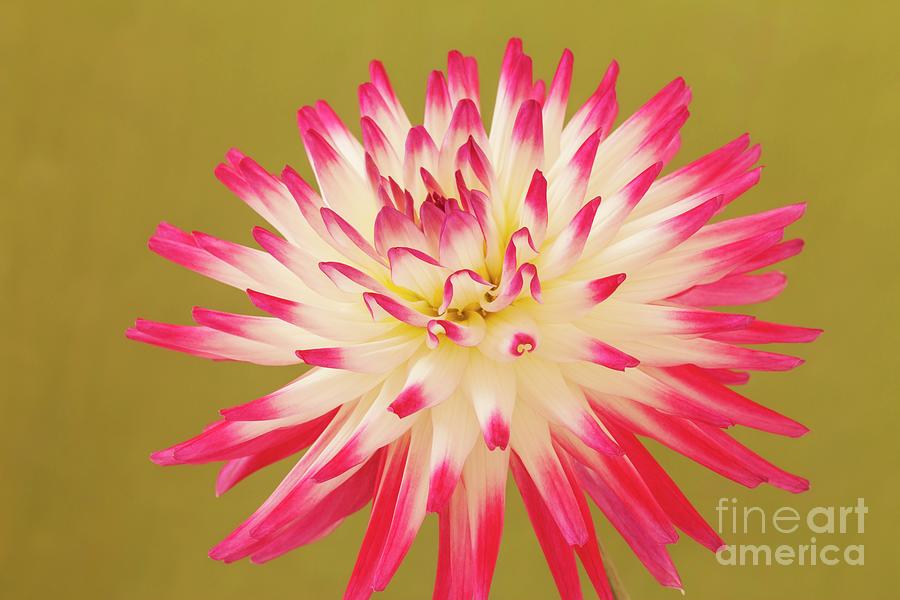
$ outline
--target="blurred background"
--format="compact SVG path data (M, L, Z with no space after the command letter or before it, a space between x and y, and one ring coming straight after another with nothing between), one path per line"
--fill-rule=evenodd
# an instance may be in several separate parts
M896 567L898 468L898 235L897 154L900 57L896 6L885 2L451 2L303 2L114 1L52 2L7 0L0 5L0 184L3 209L0 239L0 312L3 316L0 481L0 595L7 598L339 598L354 561L368 513L358 514L327 539L263 566L214 563L205 552L260 503L288 468L277 464L218 499L213 496L214 466L163 469L148 462L148 453L188 437L215 418L217 409L255 398L297 376L296 370L213 363L125 341L123 332L136 316L188 323L193 304L233 311L247 306L241 294L168 263L146 250L146 240L160 220L247 243L257 218L212 177L213 166L235 145L272 170L289 163L308 174L294 118L295 108L324 97L350 122L356 121L356 90L372 57L383 59L412 117L421 118L425 78L452 47L478 57L489 107L506 38L521 35L540 75L549 77L564 46L576 53L573 103L586 99L612 57L621 61L620 115L626 115L675 76L684 75L695 94L678 165L747 131L763 146L763 181L732 208L732 215L807 200L809 214L789 232L807 240L807 251L785 265L792 284L781 298L755 310L763 318L827 329L818 343L798 350L810 362L793 373L754 376L750 396L807 424L813 431L797 441L742 431L739 436L778 464L811 478L813 490L797 497L768 487L747 491L669 452L656 452L703 514L714 523L720 496L763 508L851 505L861 496L869 507L865 533L818 537L818 543L865 544L865 566L720 566L714 555L686 538L671 549L691 599L890 598ZM557 596L518 496L513 492L492 597L545 599ZM436 523L430 519L383 599L429 598L436 557ZM633 600L676 598L679 592L659 588L608 525L598 519L605 546ZM733 543L809 544L810 532L728 536Z

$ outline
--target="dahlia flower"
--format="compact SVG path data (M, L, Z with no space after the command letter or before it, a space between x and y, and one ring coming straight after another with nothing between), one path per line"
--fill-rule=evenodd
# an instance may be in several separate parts
M318 192L289 167L275 176L235 149L215 170L217 177L279 233L258 227L252 233L261 250L162 223L148 242L151 249L169 260L246 292L251 303L270 317L194 308L195 327L138 320L128 338L210 359L311 367L281 389L222 413L197 436L151 456L160 465L224 462L215 487L220 495L247 476L285 457L300 455L292 469L263 505L209 553L217 560L264 562L331 533L346 517L371 503L369 522L344 598L366 598L389 584L428 513L437 514L440 534L435 599L487 599L501 539L507 482L511 471L562 598L581 598L576 559L582 563L600 598L612 598L586 496L592 500L662 586L682 587L667 550L681 531L714 551L723 543L639 440L647 437L749 488L765 482L795 493L808 489L807 481L767 462L724 431L734 424L794 437L808 429L731 389L749 379L748 371L784 371L803 361L746 345L812 341L820 330L783 325L709 308L763 302L782 292L786 279L779 271L757 272L800 252L802 240L782 241L785 228L804 213L801 203L739 218L714 218L759 179L759 148L745 135L662 177L661 172L677 152L691 91L678 77L615 128L617 63L612 62L592 96L566 120L573 59L566 49L549 85L533 79L531 59L514 38L506 49L489 130L483 124L476 59L450 51L446 73L434 70L428 78L423 125L412 125L379 61L370 65L370 80L359 87L361 143L324 101L298 110L299 131L315 173Z

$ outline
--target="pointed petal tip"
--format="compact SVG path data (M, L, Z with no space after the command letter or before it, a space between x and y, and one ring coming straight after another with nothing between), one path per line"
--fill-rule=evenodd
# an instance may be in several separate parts
M811 485L808 479L798 477L796 482L792 485L780 485L780 487L791 493L796 494L807 492L811 489Z
M150 454L149 457L150 461L161 466L171 466L177 464L174 454L174 450L168 447L167 449L156 451Z
M790 370L801 366L805 364L806 360L798 357L787 357L793 360L785 360L786 370Z
M387 410L402 419L418 411L427 404L427 398L424 396L421 384L413 384L403 390L387 408Z
M794 427L788 432L786 432L788 436L795 438L799 438L804 436L811 431L809 427L797 422L794 422Z
M340 348L320 348L301 350L296 350L294 354L306 364L313 366L336 368L341 369L344 364L343 356Z

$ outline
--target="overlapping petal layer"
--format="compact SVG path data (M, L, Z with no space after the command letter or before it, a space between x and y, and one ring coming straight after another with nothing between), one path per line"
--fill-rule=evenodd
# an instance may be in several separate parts
M813 341L819 330L770 323L710 308L761 302L783 291L784 275L764 269L801 251L801 240L783 241L784 229L803 214L802 204L734 219L716 216L759 179L759 148L745 134L684 167L659 176L678 150L691 92L680 78L671 82L616 128L615 62L587 101L565 122L574 57L566 50L549 85L533 78L532 61L516 38L506 47L491 127L483 126L476 61L453 51L445 72L434 71L428 80L424 125L412 126L380 62L372 62L369 81L359 87L361 142L325 102L298 111L299 130L314 169L318 191L289 167L275 176L235 149L215 171L220 180L276 230L254 229L258 250L161 223L149 248L174 262L244 291L263 316L194 309L195 327L140 320L127 333L132 339L212 359L271 365L310 364L310 369L278 391L222 412L222 418L196 437L152 456L159 465L224 462L216 487L219 494L262 467L302 452L295 466L260 508L210 552L213 559L266 561L330 533L345 517L371 503L369 525L344 598L362 599L387 586L428 513L438 514L440 550L435 599L487 599L502 532L507 478L513 474L563 599L581 598L576 561L582 562L599 597L612 598L586 498L594 502L662 585L682 587L666 548L682 531L713 550L722 544L637 437L648 437L750 488L764 482L797 493L807 482L770 464L724 431L737 424L791 437L805 434L805 427L735 392L751 370L782 371L802 363L799 358L749 347L756 344Z

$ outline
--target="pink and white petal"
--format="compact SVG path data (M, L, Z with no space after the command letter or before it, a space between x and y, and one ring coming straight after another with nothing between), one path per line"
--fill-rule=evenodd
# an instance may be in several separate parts
M433 600L451 600L474 597L475 571L468 516L466 489L464 485L458 485L449 502L439 514L439 548Z
M445 212L432 201L423 201L419 207L419 221L421 228L427 239L431 250L428 254L437 255L438 253L440 235L445 217Z
M365 535L344 596L344 600L368 600L374 591L375 583L375 573L385 549L385 544L395 511L409 452L409 434L388 447L377 478L371 513Z
M530 231L525 227L521 227L512 234L506 247L503 258L499 285L501 288L507 285L516 272L518 266L535 258L539 253L535 243L531 236Z
M361 266L371 273L381 273L387 265L386 260L377 252L371 243L338 214L327 207L322 207L321 212L322 219L330 236L343 255L356 264Z
M163 450L151 453L151 460L158 465L197 464L235 459L256 454L295 440L303 440L303 447L309 446L322 431L325 424L310 428L307 423L299 423L293 418L268 421L257 421L243 422L220 420L206 427L202 433L190 439Z
M358 171L362 171L364 155L364 150L357 139L349 130L337 114L327 102L320 100L315 103L314 108L330 142Z
M634 144L626 143L616 149L607 144L612 141L612 136L602 144L597 153L598 159L594 166L592 181L588 187L588 195L609 196L647 168L658 162L667 164L678 151L681 143L679 133L681 128L689 117L689 112L685 106L681 106L662 119L640 140L633 140ZM615 156L619 152L631 153Z
M644 372L709 410L728 416L734 423L772 433L794 437L800 437L809 431L807 427L766 407L760 405L722 384L701 369L690 364L676 367L660 368L645 367Z
M308 228L291 195L285 185L250 158L242 157L237 161L237 155L232 154L237 162L233 164L219 164L215 171L216 177L255 211L290 239L297 241L306 235Z
M320 210L325 206L324 201L314 189L291 167L285 167L281 174L281 179L293 197L311 232L306 234L301 238L303 247L309 252L320 258L336 258L340 255L331 244L329 235L321 218Z
M425 327L429 321L429 316L421 312L411 305L391 296L366 291L363 295L363 300L371 314L372 318L376 320L395 319L416 327Z
M614 194L603 199L597 212L589 238L586 244L584 254L589 257L600 251L612 240L616 237L623 225L641 201L650 186L658 175L664 165L658 161L639 174L630 182Z
M374 230L375 247L381 256L387 257L389 249L397 247L409 247L425 253L429 247L423 233L409 217L393 208L385 206L381 209L375 221Z
M612 441L592 411L581 390L565 380L557 363L530 357L524 357L515 364L516 370L518 397L522 404L527 406L552 424L565 428L597 452L613 455L621 454L621 450ZM514 418L513 436L515 439L515 416ZM517 404L516 413L521 409Z
M435 349L426 351L413 360L403 388L387 409L402 418L427 408L435 406L450 397L456 389L465 371L468 358L468 351L453 344L441 344Z
M616 337L629 337L638 338L648 335L698 335L744 329L755 320L752 316L678 307L627 302L611 299L597 307L579 326L594 334L610 333Z
M391 520L379 561L373 573L372 586L377 592L385 589L411 546L425 516L428 493L428 456L432 435L430 422L426 419L422 419L411 430L409 450Z
M702 433L693 421L666 415L647 406L619 398L609 398L599 395L591 395L592 402L602 420L614 419L623 427L639 435L649 437L721 475L748 487L755 487L763 482L763 478L744 465L740 464Z
M513 452L510 463L512 474L525 504L526 510L562 600L579 600L583 599L573 544L565 538L559 527L552 517L552 511L542 496L539 484L532 477L521 459Z
M770 371L783 371L792 369L802 364L804 360L791 356L747 348L700 338L682 338L674 336L654 336L636 340L615 338L613 342L627 352L635 356L645 365L663 367L693 364L704 368Z
M636 210L636 216L648 214L684 198L703 192L725 181L743 173L759 160L760 150L758 145L748 148L749 135L744 134L722 147L663 177L653 185L641 205Z
M440 260L441 264L453 270L466 269L474 270L483 276L487 274L484 258L485 254L485 239L477 219L469 213L457 210L451 210L445 219L440 233Z
M546 512L558 528L562 537L568 545L583 545L587 540L587 530L576 500L552 444L548 423L525 405L518 405L514 414L511 441L513 456L519 459L524 470L534 482L538 493L546 505ZM511 462L516 476L517 462L514 458Z
M731 275L713 283L704 284L695 286L679 294L669 297L669 300L682 304L704 307L715 306L730 306L765 302L779 295L787 285L787 278L782 272L774 271L758 275L743 274Z
M695 252L679 252L678 247L635 272L627 285L623 286L620 296L624 299L636 302L656 301L681 293L693 287L718 281L730 273L749 258L755 256L778 243L782 236L781 231L772 231L755 237L708 249L699 249Z
M735 344L791 343L806 343L814 341L823 333L823 329L801 327L755 320L743 328L723 331L717 331L704 336L709 339Z
M602 200L598 197L585 204L575 215L569 223L552 242L547 250L541 254L537 260L537 266L542 277L546 279L552 279L563 274L581 258L584 247L590 233L599 206Z
M374 390L362 398L341 429L331 442L309 466L310 476L317 482L327 481L341 475L363 463L379 449L395 441L407 432L419 419L415 417L400 419L389 413L386 409L402 388L406 376L402 370L395 370L387 378L379 390Z
M367 155L372 161L381 175L398 180L402 180L403 172L400 156L395 150L391 142L375 121L369 117L365 116L360 121L364 147Z
M456 155L457 187L459 187L460 179L468 188L482 190L491 194L497 187L493 165L482 148L478 145L473 137L469 136L468 140L459 148Z
M316 366L365 373L380 373L387 372L396 367L409 358L421 346L422 340L416 329L404 325L400 327L396 336L376 341L340 347L310 348L296 351L297 356L305 363Z
M149 239L148 244L149 249L164 258L217 281L242 289L260 284L252 277L246 273L211 254L198 244L192 235L162 221L158 226L153 236Z
M394 247L388 251L391 273L391 278L394 284L411 291L427 301L433 306L438 305L443 299L445 282L452 272L427 254L413 248L403 247Z
M805 245L803 239L793 239L781 243L771 247L757 255L747 260L733 271L732 274L737 274L751 272L777 263L792 257L800 253Z
M506 449L509 443L512 416L516 401L516 379L514 371L478 353L471 354L466 372L461 382L461 389L474 408L486 446L490 450L497 448Z
M343 342L354 342L370 340L386 334L397 325L393 322L373 322L370 313L359 303L332 303L326 308L309 304L305 304L269 295L251 289L246 292L255 306L284 321L306 330L323 338Z
M443 138L449 124L453 107L445 77L441 71L432 71L427 81L424 116L424 125L431 138L439 140Z
M252 277L257 283L255 287L261 287L273 293L295 294L301 297L309 296L309 288L300 280L296 277L292 277L290 271L267 253L225 240L203 233L194 231L193 235L197 245L216 257Z
M406 123L408 129L409 121L404 110L395 93L383 64L377 60L372 60L369 65L369 73L372 84L378 91L400 123Z
M565 49L561 57L542 108L543 120L545 155L548 165L553 163L559 154L561 135L565 119L571 84L573 67L573 55L569 49Z
M698 428L734 460L746 466L762 477L764 481L771 485L793 493L801 493L809 490L809 481L802 477L788 472L767 461L733 438L724 431L706 424L697 424Z
M429 486L427 507L429 512L438 512L444 509L457 486L466 460L478 438L478 422L470 404L462 395L456 393L430 411L432 426L432 440L431 444Z
M643 266L662 254L674 248L692 236L715 214L721 204L721 198L714 198L680 215L667 220L651 228L643 230L612 244L605 249L579 265L579 270L595 272L599 269L616 272L621 271L627 272Z
M646 367L619 372L586 363L568 363L559 366L567 380L590 392L606 396L621 397L644 404L665 413L698 421L708 422L720 427L728 427L735 424L727 410L695 400L691 395L682 393L677 389L647 374Z
M806 209L806 203L798 203L742 217L721 221L703 227L686 245L686 249L696 246L719 246L772 231L784 229L802 217Z
M472 552L474 579L474 593L472 597L476 600L488 600L494 570L499 552L504 519L506 485L508 478L509 452L505 450L489 451L484 445L476 444L464 467L462 481L466 496Z
M219 361L231 360L227 357L207 352L194 348L190 348L160 339L154 336L140 331L137 328L133 327L126 330L125 337L130 340L144 343L166 349L189 354L196 357Z
M543 131L541 105L537 100L527 100L519 107L511 134L511 141L499 174L499 195L508 205L510 210L515 210L519 207L530 180L535 170L543 168L544 164Z
M375 84L366 82L358 87L358 99L362 116L371 118L385 133L391 144L398 153L402 151L404 138L410 127L410 123L399 104L384 96Z
M405 144L403 165L402 180L406 189L410 191L414 198L424 198L426 190L421 178L421 169L431 172L437 172L439 153L438 149L429 132L423 126L416 126L409 130Z
M478 106L480 97L477 64L475 58L465 56L455 50L448 52L447 67L449 92L451 99L454 104L463 99L469 99Z
M535 246L540 247L543 243L546 234L548 221L547 192L547 182L540 170L535 170L530 184L524 199L520 221L521 226L531 233Z
M501 235L499 223L506 222L504 215L503 221L498 221L497 217L491 213L496 207L485 193L478 190L471 190L468 196L469 206L469 211L475 215L485 237L486 244L485 261L488 272L491 276L497 276L501 271L504 258L504 244L508 241Z
M263 468L305 449L320 436L325 427L334 419L336 409L307 423L296 426L289 436L279 443L249 455L228 460L219 471L216 481L216 495L220 496L229 490L242 480Z
M548 235L555 235L565 226L585 203L588 185L591 175L601 136L600 132L595 132L584 141L571 158L564 161L558 161L547 173L548 186L547 199L549 220L548 225Z
M684 213L713 197L720 197L722 202L719 213L732 201L758 183L762 167L736 176L698 193L684 198L647 214L640 213L636 211L631 214L632 218L621 228L620 237L631 235L638 231L649 228L668 219ZM713 237L704 239L702 228L700 232L685 245L683 251L694 250L698 248L711 248L718 245ZM723 243L728 243L741 237L735 236L730 240L724 240ZM747 235L751 236L760 233L750 230ZM769 229L763 229L759 232L769 231Z
M126 335L130 339L207 358L230 360L273 366L295 364L299 362L295 357L291 359L292 350L288 347L259 342L219 331L208 327L200 327L177 325L138 319L134 327L127 330Z
M615 600L602 558L590 508L585 498L571 462L562 449L557 447L556 451L577 501L588 532L588 541L584 544L574 548L600 600Z
M330 491L315 502L304 507L304 513L283 529L265 538L263 544L253 550L251 562L261 564L278 557L298 547L317 541L334 531L346 517L358 511L371 501L379 462L379 457L373 457L368 463L345 481L332 488L326 483L322 487L328 486Z
M621 273L597 279L568 283L557 284L542 288L542 303L532 309L539 315L542 322L553 323L565 323L577 320L588 314L594 308L608 299L626 279L625 273Z
M614 420L606 425L619 444L623 447L629 460L643 479L662 509L666 512L672 523L691 537L712 551L718 550L724 543L720 537L693 506L670 477L633 433L620 426Z
M273 535L296 519L302 516L307 508L314 505L360 469L355 469L341 477L319 485L308 476L309 464L317 458L322 449L327 448L335 434L342 428L347 418L353 411L355 403L350 403L342 406L320 436L300 459L265 502L245 521L210 552L212 558L229 562L239 559L252 553L259 545L259 540Z
M371 228L379 203L362 176L317 132L310 130L303 136L307 152L313 165L319 189L327 206L338 212L358 230L366 231Z
M690 99L690 91L681 78L677 78L665 87L614 131L603 141L594 172L599 176L592 178L590 189L593 195L608 195L648 166L658 161L686 118L686 106Z
M275 420L289 418L296 421L305 421L317 418L340 406L350 402L379 386L388 374L384 373L358 373L329 369L314 368L309 370L283 388L240 406L223 409L219 412L228 420L239 421Z
M669 518L627 456L609 457L593 452L568 433L554 431L554 438L562 449L591 474L586 478L582 470L582 479L587 482L586 490L604 512L614 513L608 517L629 543L635 545L641 559L640 550L646 546L661 546L677 542L678 535ZM664 549L660 548L656 550L664 554Z
M642 563L661 585L678 589L682 587L681 580L673 563L664 546L669 542L657 540L647 529L645 524L640 520L640 516L633 513L635 507L626 503L617 493L622 482L611 483L580 462L575 462L573 466L581 488L585 489L597 505L610 521Z
M317 264L321 271L334 285L337 289L345 293L356 295L371 291L387 295L392 295L392 291L387 288L382 282L377 280L370 275L353 266L339 262L321 262Z
M637 434L648 436L716 472L748 487L755 487L764 481L793 493L805 491L809 483L804 479L775 467L737 442L722 430L713 426L670 417L646 407L619 402L614 404L597 397L598 410L613 414Z
M335 286L316 265L316 259L298 246L291 243L264 229L258 227L253 230L254 239L279 263L303 283L307 287L322 298L327 299L346 302L352 299L348 294ZM276 296L292 295L272 289L273 284L260 283L245 286ZM281 280L285 279L282 275Z
M619 70L619 64L614 60L608 67L600 83L589 99L576 112L563 129L560 139L560 150L559 161L566 161L573 156L577 148L590 136L599 131L601 139L607 137L611 132L612 125L618 113L615 85Z
M491 147L494 158L501 162L506 154L516 112L521 103L526 100L531 93L533 87L532 62L531 58L523 53L521 40L513 38L508 43L501 68L496 99L490 131Z
M588 333L571 324L565 323L549 324L541 328L541 346L534 355L549 361L562 363L582 361L594 363L614 370L621 371L638 366L639 362L636 358L594 337Z
M229 334L265 344L293 348L306 344L315 344L327 341L322 337L297 327L280 319L253 315L245 315L194 307L192 311L192 317L197 324Z
M365 486L365 477L360 486L355 479L346 487L347 481L332 482L305 489L299 508L291 511L290 517L285 519L278 530L270 530L263 534L246 534L237 540L226 540L227 544L224 549L218 546L211 551L211 556L228 563L248 557L255 563L262 563L277 557L292 549L317 540L334 530L346 516L362 507L371 497L372 492L371 479ZM368 473L368 469L361 469L364 476ZM347 494L348 489L353 493Z
M440 145L438 172L443 173L453 173L458 150L467 142L470 136L480 148L488 148L487 136L477 106L470 99L463 99L456 104L446 133Z

